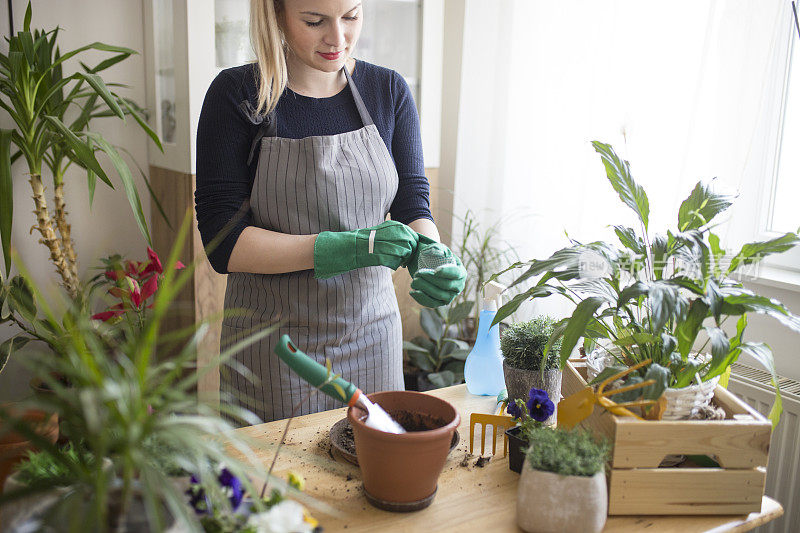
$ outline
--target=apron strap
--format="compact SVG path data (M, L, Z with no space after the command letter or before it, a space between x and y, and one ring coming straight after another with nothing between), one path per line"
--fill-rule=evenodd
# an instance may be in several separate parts
M360 116L363 124L365 126L373 125L374 123L363 101L361 96L346 67L343 68Z
M272 112L265 116L254 139L252 141L247 162L247 166L250 166L256 150L260 145L261 139L265 137L277 137L277 120L275 110L272 111Z
M274 109L270 114L266 115L261 123L258 132L252 142L251 145L247 162L248 167L252 162L256 150L260 145L261 140L265 137L277 137L277 117ZM362 122L365 127L375 124L374 123L352 78L346 67L342 67L344 72Z

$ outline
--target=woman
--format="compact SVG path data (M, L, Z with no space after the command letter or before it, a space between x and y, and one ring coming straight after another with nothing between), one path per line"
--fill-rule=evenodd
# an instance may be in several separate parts
M362 4L357 0L251 0L251 34L258 62L225 70L210 84L198 124L196 208L199 228L212 265L219 273L228 273L225 309L243 309L246 313L224 318L223 344L254 325L280 322L278 333L236 355L235 360L255 375L249 380L239 374L223 376L222 393L242 401L249 399L248 407L265 421L288 417L309 388L272 353L279 334L287 333L298 346L321 362L330 359L335 371L367 392L402 389L402 346L400 318L390 270L406 266L413 278L411 295L423 305L434 307L449 303L463 288L466 272L458 259L441 243L430 212L417 113L406 82L395 72L351 58L362 26ZM302 414L338 407L332 399L316 394L301 406ZM416 271L420 253L449 257L451 265Z

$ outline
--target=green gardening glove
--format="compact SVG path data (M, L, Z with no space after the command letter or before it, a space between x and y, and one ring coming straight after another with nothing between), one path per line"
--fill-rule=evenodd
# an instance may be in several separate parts
M449 304L464 289L466 278L466 272L459 258L445 245L420 234L418 248L409 260L408 268L412 278L410 295L419 303L424 306L433 308Z
M335 232L328 231L320 233L315 240L314 251L314 264L315 278L326 279L359 268L371 266L386 266L394 270L407 264L412 254L417 247L418 235L409 227L397 221L387 221L379 225L358 230Z

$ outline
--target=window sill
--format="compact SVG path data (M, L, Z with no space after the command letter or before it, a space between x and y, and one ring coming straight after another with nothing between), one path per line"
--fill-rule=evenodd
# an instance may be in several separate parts
M800 293L800 271L760 264L752 275L742 276L738 277L740 281L745 283L749 282L761 285Z

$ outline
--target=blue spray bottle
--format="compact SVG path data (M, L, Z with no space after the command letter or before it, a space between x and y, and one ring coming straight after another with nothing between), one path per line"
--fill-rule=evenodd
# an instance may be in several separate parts
M467 387L470 394L496 396L505 386L500 346L499 325L490 326L495 317L502 300L501 294L506 288L497 282L489 282L484 288L484 296L479 319L478 331L475 343L466 360L464 374Z

